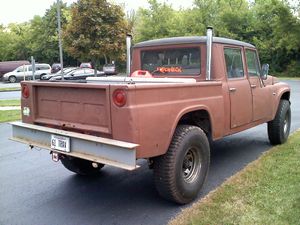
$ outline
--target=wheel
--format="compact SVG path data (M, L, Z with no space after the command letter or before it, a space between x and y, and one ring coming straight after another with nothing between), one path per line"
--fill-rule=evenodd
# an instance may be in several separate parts
M270 143L273 145L281 144L285 142L288 138L290 132L291 116L290 104L288 100L281 99L275 117L272 121L268 122L268 135Z
M69 156L64 156L60 159L64 167L71 171L80 175L91 176L96 175L99 173L100 169L104 167L104 164L98 164L98 167L96 168L92 166L92 162L90 161L77 158Z
M10 83L16 83L17 79L15 76L10 76L8 79Z
M47 74L41 74L40 76L40 80L44 80L44 76Z
M208 173L210 158L210 152L209 143L206 135L199 127L186 125L179 125L176 130L168 150L167 153L161 156L154 158L154 179L157 190L162 197L180 204L185 204L190 202L196 198L206 179Z

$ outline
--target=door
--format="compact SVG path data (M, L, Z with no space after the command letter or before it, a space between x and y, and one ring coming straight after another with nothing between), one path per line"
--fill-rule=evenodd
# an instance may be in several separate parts
M270 85L265 85L261 79L260 76L261 71L259 62L256 50L252 49L246 49L245 52L246 57L247 67L248 76L251 88L253 103L253 114L253 121L255 121L268 118L272 111L272 86Z
M227 79L230 101L230 120L231 118L230 124L231 128L234 128L250 123L252 119L252 97L250 85L248 80L245 75L242 54L242 48L236 47L225 47L224 50L224 56L226 65Z

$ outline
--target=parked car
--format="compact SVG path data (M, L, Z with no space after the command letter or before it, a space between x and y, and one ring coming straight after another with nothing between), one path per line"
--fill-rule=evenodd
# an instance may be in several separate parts
M55 73L45 75L40 79L43 80L48 80L54 76L61 75L61 70L60 70ZM74 70L78 69L78 67L66 67L68 68L63 68L63 71L62 71L64 75L65 75L73 71Z
M4 81L8 81L12 83L14 83L21 80L30 80L33 78L32 73L32 65L23 65L25 66L20 66L11 72L9 72L3 75L3 79ZM46 75L51 73L51 68L49 64L35 64L35 79L39 79Z
M51 73L55 73L61 70L61 64L59 63L53 63L51 67Z
M92 64L89 62L85 62L80 64L80 68L93 68Z
M14 70L18 67L22 65L26 65L30 64L30 62L25 60L21 60L23 61L6 61L0 62L0 78L2 78L4 74L10 72Z
M113 75L117 74L117 73L116 69L115 64L105 64L103 67L103 72L107 75Z
M67 80L83 80L87 78L88 77L93 77L94 75L94 69L86 68L81 68L68 72L70 73L64 74L64 79ZM48 80L61 80L62 78L61 74L59 74L57 75L52 77ZM100 71L97 71L97 76L103 76L105 75L104 72Z

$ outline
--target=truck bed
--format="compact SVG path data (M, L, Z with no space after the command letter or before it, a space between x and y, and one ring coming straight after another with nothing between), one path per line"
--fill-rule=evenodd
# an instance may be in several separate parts
M31 94L29 98L22 97L22 111L28 107L30 110L30 115L22 115L22 122L39 126L89 135L137 144L135 158L147 158L160 155L167 151L170 142L174 131L179 121L185 114L197 110L205 110L210 114L211 110L219 113L210 116L210 120L213 125L212 136L217 137L222 136L224 113L224 105L222 85L221 81L211 81L197 82L193 79L173 79L161 78L165 82L154 83L150 80L143 82L137 82L138 79L116 81L121 78L114 78L110 77L105 79L95 79L86 83L60 82L44 82L32 81L22 82L22 86L27 85ZM123 89L126 93L127 102L123 107L119 107L113 103L113 97L114 90Z

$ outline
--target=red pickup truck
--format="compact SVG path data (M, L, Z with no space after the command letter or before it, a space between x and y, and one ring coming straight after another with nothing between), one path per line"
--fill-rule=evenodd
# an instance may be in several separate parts
M88 78L85 83L63 82L46 82L30 81L22 82L22 95L21 102L22 122L12 122L13 134L11 139L36 147L50 150L55 161L60 160L66 168L80 175L96 175L105 164L130 170L137 169L136 159L147 159L154 172L155 184L160 195L169 200L182 204L188 203L196 198L208 174L210 159L210 142L255 126L267 122L269 139L272 144L280 144L285 142L289 135L291 119L290 100L290 90L289 86L268 75L268 64L261 66L256 48L252 45L244 42L224 38L212 37L212 29L208 28L207 36L165 38L138 43L132 49L131 66L128 70L135 71L126 77L100 77Z

